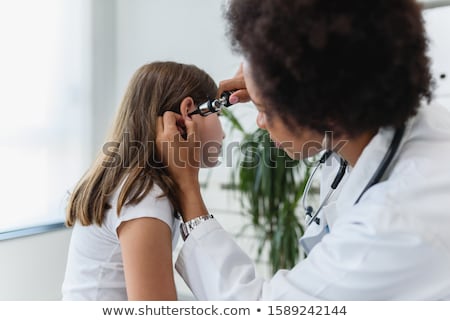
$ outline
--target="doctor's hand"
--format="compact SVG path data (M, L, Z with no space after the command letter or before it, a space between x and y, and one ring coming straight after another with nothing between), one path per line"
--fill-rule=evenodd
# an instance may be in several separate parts
M250 101L250 97L246 88L245 80L243 74L243 65L242 62L237 72L233 78L225 80L223 80L219 83L218 96L220 97L224 91L231 91L232 93L229 99L230 103L235 104L239 102L246 102Z
M180 203L180 213L185 221L207 213L200 191L200 186L198 178L199 169L201 164L200 159L200 151L201 145L198 139L197 127L189 116L185 117L173 112L165 112L163 116L158 117L157 128L157 137L156 141L158 154L167 168L170 176L178 186L179 191L178 199Z

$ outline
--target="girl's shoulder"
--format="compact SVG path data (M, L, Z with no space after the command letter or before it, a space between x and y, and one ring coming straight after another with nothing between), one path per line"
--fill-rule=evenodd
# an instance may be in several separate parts
M121 223L129 220L146 217L159 219L168 225L173 232L177 225L176 213L173 206L169 200L164 194L161 188L155 183L152 188L140 202L136 204L128 204L123 206L118 216L117 213L117 201L121 188L117 189L110 199L111 209L108 210L108 219L112 225L113 229L116 230Z

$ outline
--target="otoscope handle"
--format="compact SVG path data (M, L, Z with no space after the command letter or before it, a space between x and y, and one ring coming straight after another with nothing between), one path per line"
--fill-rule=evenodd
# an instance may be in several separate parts
M221 96L221 98L223 101L223 106L228 107L232 105L229 100L231 95L232 95L232 92L230 91L224 91Z

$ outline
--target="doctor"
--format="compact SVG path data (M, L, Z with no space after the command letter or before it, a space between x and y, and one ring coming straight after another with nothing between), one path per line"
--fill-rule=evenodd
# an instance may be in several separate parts
M200 193L197 164L191 160L198 159L198 149L194 147L197 133L192 119L171 113L164 114L159 123L158 138L160 143L171 142L173 148L165 150L163 157L168 164L185 159L187 166L168 166L177 181L182 205L184 244L175 266L199 300L450 300L450 115L444 107L424 103L431 100L429 62L426 55L427 43L419 5L413 0L231 0L227 15L232 42L247 60L235 78L221 82L221 90L234 90L232 102L252 100L258 111L256 122L293 158L304 158L320 152L308 148L312 142L323 142L326 132L333 134L334 146L323 146L333 151L322 157L321 205L317 208L308 210L308 230L301 242L309 254L291 270L280 270L271 279L266 280L256 275L253 262L240 248L207 209ZM182 122L189 133L187 141L178 144L180 137L176 127ZM330 193L332 184L336 191Z

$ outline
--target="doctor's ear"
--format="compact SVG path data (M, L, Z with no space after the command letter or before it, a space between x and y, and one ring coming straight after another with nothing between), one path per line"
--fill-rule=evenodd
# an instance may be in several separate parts
M180 105L180 112L183 117L187 117L188 113L194 111L195 107L195 104L192 98L191 97L187 97L183 99Z

